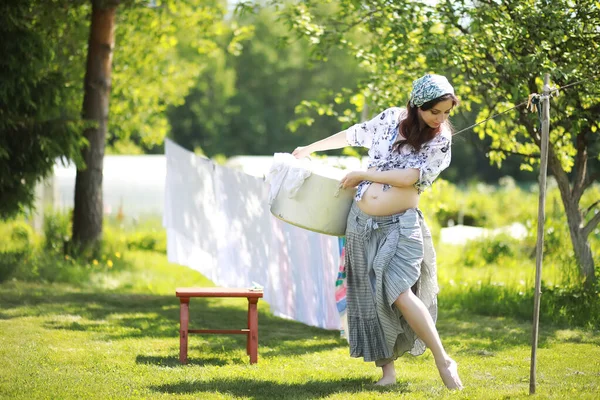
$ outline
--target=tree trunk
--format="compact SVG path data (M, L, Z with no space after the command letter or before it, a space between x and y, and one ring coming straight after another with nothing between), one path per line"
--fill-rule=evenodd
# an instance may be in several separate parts
M73 223L73 240L76 245L85 247L97 243L102 237L103 198L102 193L103 169L103 161L109 109L109 98L111 86L111 73L116 11L116 5L105 7L98 1L93 1L86 71L84 85L84 97L82 114L83 118L95 122L94 126L87 129L84 134L89 143L82 153L86 166L82 169L78 169L76 177Z
M585 280L585 286L590 289L596 281L595 270L595 266L590 244L587 236L583 234L582 229L578 229L574 232L571 232L571 238L576 258L580 269L580 273ZM569 223L570 227L571 229L571 223Z
M579 198L572 195L568 178L566 174L553 154L549 158L549 163L557 182L566 214L569 227L571 241L579 269L580 275L585 281L585 287L591 288L596 281L594 261L588 236L584 231L584 222L582 214L579 208Z
M581 277L585 279L586 286L588 287L596 280L595 273L594 259L593 258L590 244L587 237L583 231L583 219L578 204L574 204L573 200L569 199L571 204L565 205L571 240Z

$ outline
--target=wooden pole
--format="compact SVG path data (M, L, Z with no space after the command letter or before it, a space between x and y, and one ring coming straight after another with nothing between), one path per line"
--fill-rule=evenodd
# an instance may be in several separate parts
M530 394L535 394L536 386L536 355L538 343L539 319L540 310L541 282L543 251L545 212L546 184L548 157L550 108L549 101L550 95L549 78L549 74L545 74L542 99L542 118L540 158L539 187L538 221L537 228L536 257L536 275L534 301L533 334L530 375Z

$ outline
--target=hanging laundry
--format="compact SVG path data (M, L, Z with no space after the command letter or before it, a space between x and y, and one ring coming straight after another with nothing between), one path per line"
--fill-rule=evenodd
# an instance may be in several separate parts
M163 224L167 231L167 253L169 261L187 266L200 272L214 282L219 278L217 274L217 253L220 229L219 220L213 217L218 214L214 180L214 165L210 160L198 156L167 140L165 146L167 168L165 182L165 206L163 216Z
M167 162L165 193L165 208L163 223L167 231L167 248L169 261L190 267L200 272L217 285L228 287L250 287L258 284L264 287L264 298L275 315L327 329L340 329L340 319L335 300L335 285L339 256L338 238L304 230L281 221L271 215L268 202L269 186L262 180L239 171L216 165L209 160L195 155L166 139L165 149Z
M296 320L311 325L329 329L340 329L340 323L335 301L335 283L339 250L337 237L324 235L302 229L279 220L271 215L272 225L272 241L269 269L269 282L265 290L265 299L270 305L276 315ZM277 294L272 297L271 293Z
M267 175L267 181L270 187L268 203L271 205L281 189L283 188L289 197L294 197L304 182L311 174L309 164L304 160L299 160L289 153L275 153L272 164Z
M347 273L345 267L345 237L339 237L339 244L340 252L338 273L335 285L336 286L335 290L336 306L340 317L341 331L340 333L342 338L348 339L347 316L347 302L346 298L347 290Z

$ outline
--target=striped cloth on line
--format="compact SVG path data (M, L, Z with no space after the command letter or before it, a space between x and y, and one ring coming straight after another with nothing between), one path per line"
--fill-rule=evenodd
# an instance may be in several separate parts
M340 255L339 268L336 281L335 294L336 305L340 318L340 336L348 340L347 315L347 276L344 263L345 257L345 237L340 237L339 239Z

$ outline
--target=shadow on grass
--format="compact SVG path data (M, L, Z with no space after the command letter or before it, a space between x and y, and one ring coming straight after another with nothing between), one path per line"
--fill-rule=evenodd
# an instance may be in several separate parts
M496 352L514 347L530 346L532 335L532 324L510 318L482 316L453 311L445 313L437 322L437 326L445 346L451 347L456 346L462 347L462 352L485 356L494 356ZM554 336L557 327L544 326L540 328L538 347L542 348L548 346L548 339Z
M314 399L323 398L335 394L366 392L380 393L393 392L400 394L409 392L407 382L401 382L391 387L376 387L370 379L359 378L328 381L311 381L300 383L283 383L260 380L219 378L208 382L192 381L182 381L178 383L153 386L149 388L157 392L172 394L194 394L199 395L203 393L226 393L238 397L250 398L258 400L279 399Z
M21 287L6 285L0 287L0 318L5 319L28 316L44 317L43 326L48 329L94 332L100 335L100 339L114 340L133 338L172 338L174 348L178 349L179 303L176 296L97 292L82 292L60 287L36 285ZM445 345L462 347L461 351L492 357L496 351L513 347L531 345L531 323L508 318L479 316L441 310L437 325ZM338 338L340 333L307 326L298 322L278 318L267 312L267 306L262 300L259 304L259 354L263 357L296 355L348 348L345 340ZM190 329L237 329L245 327L247 316L247 299L192 299L190 306ZM225 351L245 349L247 338L243 335L190 335L190 358L198 351L209 358ZM556 340L559 327L541 326L539 347L547 346L548 339ZM198 363L212 362L208 359L198 359ZM559 338L562 342L570 338ZM166 354L168 360L171 354Z
M140 364L151 365L166 367L181 367L185 366L179 362L179 358L174 356L169 356L165 357L159 356L148 356L138 355L136 358L136 363ZM228 361L215 357L207 357L191 358L189 356L186 365L207 366L223 366L228 364Z
M94 332L100 334L102 339L113 340L135 338L172 338L174 347L179 345L179 300L174 296L95 292L69 292L38 286L33 290L20 290L14 294L0 286L0 306L6 319L29 316L44 317L43 326L48 329ZM346 345L345 341L339 338L339 332L310 327L298 322L278 318L265 311L267 305L262 300L259 304L259 348L272 348L275 354L294 355L326 351ZM193 299L190 303L190 329L236 329L245 328L247 323L247 299ZM246 335L190 335L190 353L195 351L195 342L201 341L203 353L220 353L224 349L246 349Z

